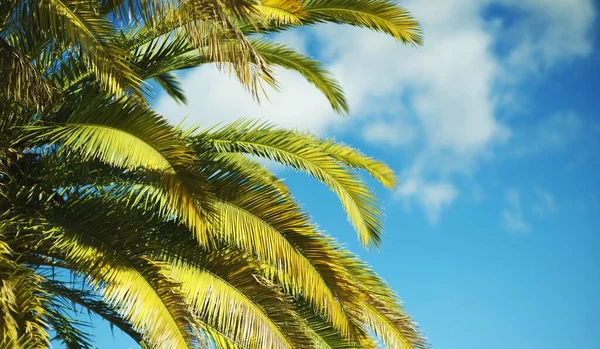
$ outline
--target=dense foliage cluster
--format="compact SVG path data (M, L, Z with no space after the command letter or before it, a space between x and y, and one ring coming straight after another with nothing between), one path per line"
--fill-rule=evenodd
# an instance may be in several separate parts
M132 337L144 348L371 348L382 342L389 348L423 348L427 346L392 290L362 262L316 228L282 181L253 159L260 157L276 161L316 178L335 192L365 247L379 245L382 229L378 201L356 172L365 171L390 189L395 185L394 173L385 165L345 145L306 134L245 120L213 129L185 129L171 125L148 104L152 80L180 103L187 100L174 71L212 63L232 74L258 98L261 84L277 84L271 67L278 66L299 72L328 98L333 109L343 114L349 110L341 88L320 63L270 39L274 32L325 22L355 25L385 33L406 44L420 44L419 26L407 12L388 0L7 0L0 2L0 348L39 348L55 341L69 348L91 348L93 339L87 324L73 315L75 309L86 309Z

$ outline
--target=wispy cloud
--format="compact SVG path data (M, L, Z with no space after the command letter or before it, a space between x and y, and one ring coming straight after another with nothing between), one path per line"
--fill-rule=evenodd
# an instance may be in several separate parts
M538 123L530 127L525 127L515 133L513 141L515 155L519 157L529 156L552 151L560 151L565 149L570 145L585 136L585 123L575 112L558 112L546 118L542 118Z
M535 188L534 191L535 196L535 200L532 207L532 211L539 217L545 217L558 211L558 207L554 195L550 191L540 188Z
M437 224L442 210L452 204L457 197L458 192L453 184L448 182L423 182L418 178L412 178L405 181L398 189L395 194L399 198L403 199L408 205L414 200L425 210L428 220L432 224Z
M509 231L516 233L525 233L530 231L530 225L524 220L521 204L520 192L513 188L507 190L505 194L506 208L502 211L501 216L502 221L505 228Z

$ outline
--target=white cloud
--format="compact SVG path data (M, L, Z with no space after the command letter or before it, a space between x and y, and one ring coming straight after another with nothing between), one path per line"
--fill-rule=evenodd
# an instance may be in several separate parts
M540 217L543 217L557 212L558 208L553 194L545 189L539 188L534 188L535 197L535 201L532 208L533 212Z
M183 106L176 103L168 97L159 98L156 109L174 123L178 123L185 117L188 124L201 122L204 126L213 125L220 122L231 122L242 117L249 118L257 118L275 123L282 126L310 130L317 132L322 131L336 122L344 120L334 113L329 106L328 101L311 85L300 76L291 72L283 70L277 71L277 75L282 86L284 93L279 93L270 88L266 88L269 100L263 98L260 105L256 103L248 92L242 87L238 81L213 67L207 66L191 72L183 78L183 84L189 101L188 105Z
M452 183L440 181L438 182L424 182L420 179L416 177L405 180L395 193L396 197L403 199L408 205L412 200L416 200L419 205L425 210L428 219L431 224L436 224L439 220L440 215L442 210L448 207L457 198L458 192Z
M472 0L449 1L411 0L402 2L422 23L425 35L425 46L418 48L405 47L384 35L346 26L326 25L283 34L277 38L303 51L310 47L316 57L323 60L344 86L351 108L351 117L343 118L331 111L326 99L299 75L285 71L277 71L283 92L268 91L270 100L264 100L259 107L238 83L210 67L199 68L182 79L191 104L185 107L178 106L167 97L159 98L156 108L174 122L189 114L189 123L201 121L205 124L234 120L240 117L257 117L288 127L312 130L323 134L331 131L357 134L368 141L394 147L418 144L420 149L416 154L402 153L403 157L414 156L414 161L401 174L407 179L396 196L419 204L432 222L438 221L441 211L456 200L460 190L453 183L454 177L473 172L476 164L491 153L493 146L507 141L514 131L498 119L498 108L504 106L507 99L519 94L519 83L533 72L540 73L570 59L588 55L591 49L590 31L596 14L592 0L503 0L499 2ZM506 8L519 14L511 22L483 16L491 4ZM539 150L561 143L551 132L541 130ZM513 220L518 231L529 227L508 212L507 220ZM571 122L569 115L555 122ZM511 141L519 141L519 132Z
M515 233L525 233L530 231L530 227L528 223L524 219L522 210L521 205L520 194L518 190L512 188L507 190L505 195L505 199L507 207L502 211L501 216L504 227L508 230Z

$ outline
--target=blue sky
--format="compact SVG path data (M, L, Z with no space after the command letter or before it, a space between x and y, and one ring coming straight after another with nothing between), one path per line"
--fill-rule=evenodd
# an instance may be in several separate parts
M258 117L283 126L311 131L344 141L388 163L399 174L399 188L391 192L373 185L385 204L386 232L381 251L363 251L334 196L313 179L275 167L320 226L370 263L394 288L435 349L556 348L600 349L600 228L600 190L597 178L600 168L600 120L598 116L600 84L600 29L597 19L600 7L591 0L424 1L401 1L424 25L425 47L407 49L385 36L348 27L328 25L281 34L275 38L324 61L345 87L353 112L344 118L332 112L325 98L293 72L277 71L284 91L270 94L258 107L238 84L210 66L182 74L190 105L181 108L164 96L157 96L155 107L172 121L202 122L207 125L243 117ZM98 326L98 347L128 348L131 343L116 332L114 341L106 326Z

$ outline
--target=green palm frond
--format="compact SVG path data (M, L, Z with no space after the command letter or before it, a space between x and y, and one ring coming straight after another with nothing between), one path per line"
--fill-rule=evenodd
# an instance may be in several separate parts
M63 313L60 308L49 311L48 321L53 330L56 334L54 340L58 340L64 345L66 349L94 349L94 347L91 336L88 332L86 327L90 327L88 323L76 319Z
M373 194L363 182L349 169L322 150L320 146L314 143L312 136L292 131L284 130L265 124L259 124L255 122L241 121L222 128L196 136L196 142L213 146L215 152L232 153L238 152L266 158L307 173L327 185L339 198L347 214L348 218L355 228L362 244L366 247L373 245L378 246L381 240L382 228L380 217L380 210Z
M353 168L367 171L372 177L376 179L384 186L389 189L394 189L397 181L396 177L393 171L384 163L376 160L363 154L359 151L349 146L333 140L314 140L320 144L321 148L328 154L335 159L348 166Z
M57 280L46 280L43 285L49 292L53 294L54 301L58 310L71 309L76 305L84 307L86 310L99 316L125 333L140 344L143 344L142 336L132 328L131 324L129 323L111 307L95 296L91 290L82 289L78 289ZM78 331L74 331L74 334L66 333L67 338L63 338L63 342L68 342L71 338L78 342L76 348L82 347L82 340L86 339L85 333L80 337Z
M256 50L265 60L269 64L280 66L284 68L296 71L303 75L307 81L311 83L326 96L334 110L340 113L347 113L349 110L348 104L341 87L331 74L325 70L321 63L299 53L284 45L274 43L267 41L254 39L252 44Z
M187 99L183 88L180 81L175 74L167 72L158 75L153 79L158 82L166 93L179 103L183 104L187 104Z
M347 251L338 251L339 255L339 259L360 288L364 294L368 295L364 308L364 321L367 325L388 347L412 349L423 349L428 348L426 341L420 333L417 326L404 311L397 296L384 281L365 264Z
M301 24L302 19L306 17L307 14L305 10L302 1L296 0L262 0L257 8L260 17L268 23L274 23L277 25L284 25L288 24L297 25Z
M110 21L106 18L99 16L92 2L84 0L48 0L37 3L33 2L31 6L34 11L34 18L39 29L51 33L55 39L65 47L81 45L86 48L83 52L85 60L89 68L108 91L119 94L129 87L137 88L140 80L128 62L129 55L121 46L116 43L117 33ZM27 12L23 16L28 16Z
M315 312L314 309L301 298L300 298L295 301L296 310L300 316L311 337L312 343L312 347L316 349L356 349L361 348L360 344L354 341L348 339L342 335L321 315Z

